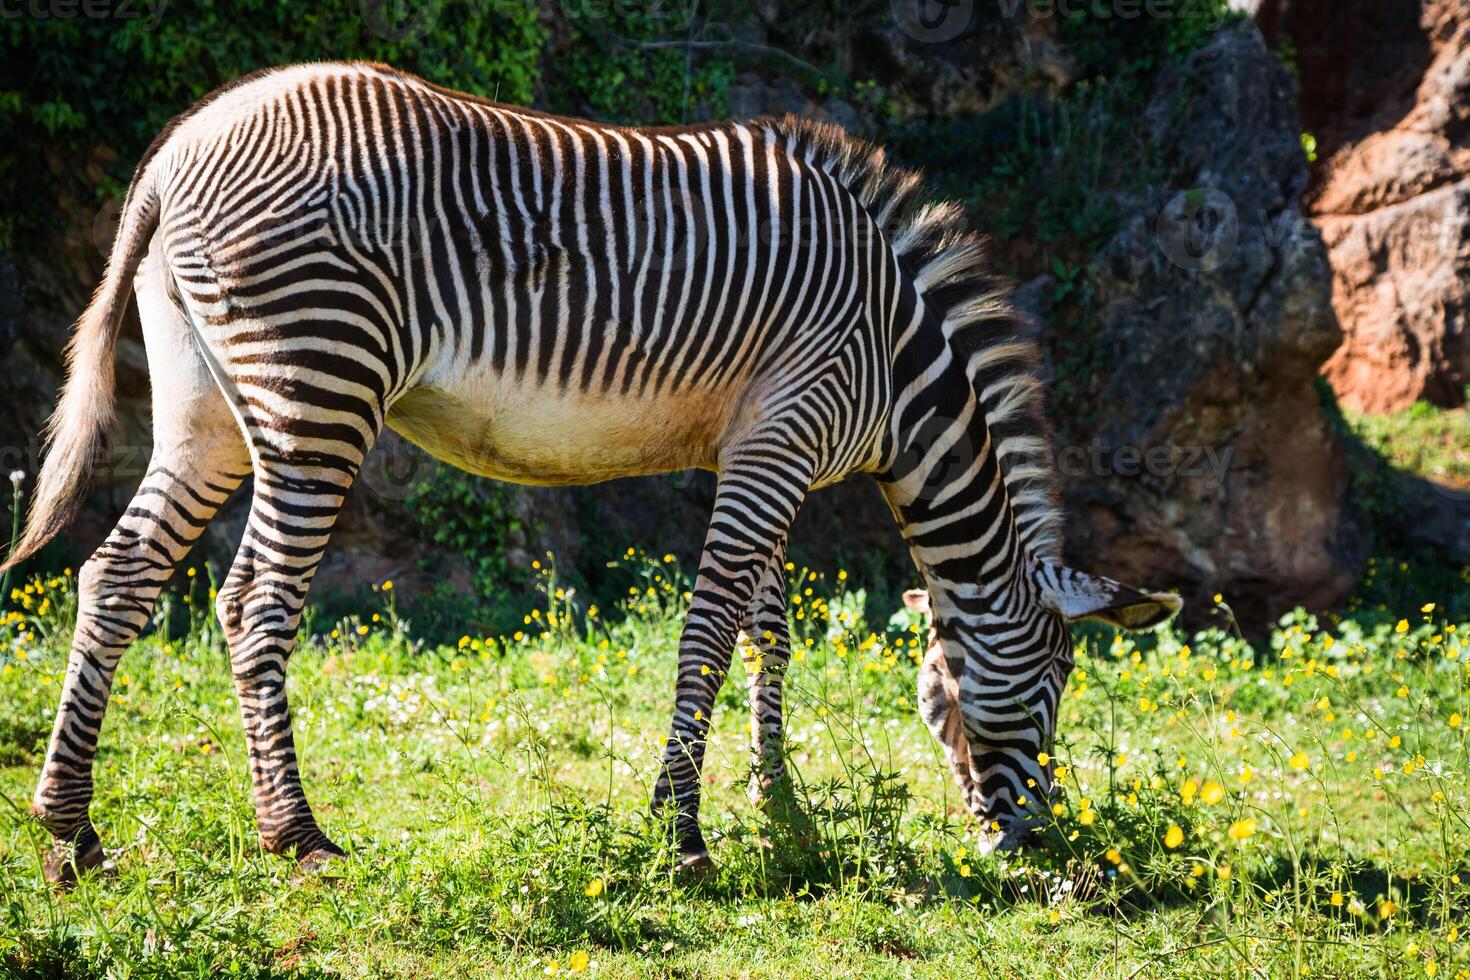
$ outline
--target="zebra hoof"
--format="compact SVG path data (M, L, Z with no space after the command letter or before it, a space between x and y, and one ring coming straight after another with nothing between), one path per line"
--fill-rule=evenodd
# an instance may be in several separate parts
M707 851L700 851L681 855L675 866L675 875L692 879L702 879L707 877L715 871L715 865Z
M1038 844L1037 836L1028 828L1013 824L1000 830L982 833L977 842L975 850L978 856L1011 854L1034 847Z
M90 844L79 850L71 843L56 843L47 854L43 866L43 873L48 883L66 888L74 886L82 875L103 866L105 858L100 842L94 838Z
M300 875L326 879L342 878L343 863L347 860L345 854L333 845L328 847L319 847L297 860L298 871Z
M748 784L747 794L750 802L755 809L762 810L773 804L785 804L791 795L791 786L784 773L776 774L753 774Z

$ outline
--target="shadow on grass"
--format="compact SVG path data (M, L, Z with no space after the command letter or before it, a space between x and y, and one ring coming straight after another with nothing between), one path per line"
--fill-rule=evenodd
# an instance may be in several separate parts
M1415 473L1399 469L1376 447L1370 444L1343 411L1330 387L1319 377L1316 388L1324 417L1346 452L1351 479L1348 500L1362 531L1361 549L1372 561L1393 569L1394 574L1366 576L1344 613L1367 625L1391 621L1395 610L1415 608L1430 598L1440 603L1439 615L1454 622L1470 616L1470 592L1464 588L1465 566L1452 556L1454 540L1465 541L1464 522L1470 519L1470 498L1465 493L1442 488Z
M50 726L37 719L6 717L0 719L0 768L37 765L44 754L44 742L50 733Z
M1446 927L1461 922L1470 910L1470 868L1462 867L1457 874L1466 884L1454 886L1451 892L1426 880L1399 876L1374 863L1337 854L1307 853L1295 864L1279 854L1249 874L1250 885L1259 895L1294 893L1299 903L1366 936L1408 922L1425 929ZM1203 889L1193 890L1167 882L1158 888L1128 887L1090 902L1089 909L1098 914L1133 919L1163 910L1197 908L1205 911L1216 898Z

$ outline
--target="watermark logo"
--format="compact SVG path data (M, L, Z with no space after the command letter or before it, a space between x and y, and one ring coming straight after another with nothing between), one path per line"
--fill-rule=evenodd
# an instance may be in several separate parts
M358 0L359 11L365 24L372 33L385 40L397 43L416 41L426 36L437 24L444 7L444 0Z
M1167 203L1160 213L1156 225L1156 237L1160 250L1171 263L1187 270L1210 271L1222 265L1233 255L1239 240L1240 230L1235 205L1228 195L1214 188L1197 188L1180 193Z
M109 256L113 247L119 228L124 201L123 197L113 196L103 203L94 216L91 230L93 242L99 253L105 258Z
M973 0L890 0L890 9L895 24L907 35L917 41L928 43L942 43L956 39L970 26L974 13Z
M357 480L373 493L387 500L404 501L416 498L428 488L443 464L415 445L402 438L385 435L371 450L359 470Z
M1466 525L1470 527L1470 485L1460 486L1431 479L1426 479L1425 482L1439 495L1457 503L1467 505L1463 511L1463 517Z

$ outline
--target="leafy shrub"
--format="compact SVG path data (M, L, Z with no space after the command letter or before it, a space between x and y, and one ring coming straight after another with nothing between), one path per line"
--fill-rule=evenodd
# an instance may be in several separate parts
M477 593L483 596L505 590L507 583L521 574L508 562L507 553L512 544L524 541L527 529L514 503L517 491L509 485L478 477L449 466L433 466L421 490L407 501L409 515L426 540L461 557L470 570Z
M693 49L685 44L699 25L694 19L698 8L680 4L588 4L567 4L563 10L570 33L567 44L552 56L554 70L547 73L551 104L596 117L629 124L683 123L694 118L718 117L726 114L728 87L734 76L734 65L720 57L693 59Z
M243 0L228 4L202 0L171 0L151 15L142 4L110 6L107 18L21 16L0 18L0 45L7 53L0 71L0 185L10 189L12 201L28 202L0 223L0 249L8 249L43 226L55 209L55 178L41 160L68 167L103 147L98 157L113 161L95 190L100 199L120 192L143 149L166 122L212 89L258 69L303 61L353 59L383 61L454 87L516 101L529 101L539 80L539 59L545 32L531 3L437 3L425 9L436 19L424 37L395 40L392 25L374 34L375 17L359 16L358 4L317 6L276 0ZM365 2L360 6L369 12L394 5Z

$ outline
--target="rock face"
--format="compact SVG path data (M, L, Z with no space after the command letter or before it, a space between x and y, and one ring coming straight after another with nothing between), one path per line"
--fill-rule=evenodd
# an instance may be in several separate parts
M1317 81L1303 92L1303 122L1320 136L1324 158L1306 199L1307 211L1322 230L1333 268L1334 306L1344 332L1343 343L1323 371L1342 402L1358 411L1385 412L1404 408L1422 399L1446 406L1461 404L1470 376L1470 8L1461 0L1429 0L1422 5L1395 0L1314 0L1277 0L1260 11L1263 24L1299 44L1302 78L1335 77L1337 83ZM1321 34L1351 22L1351 30L1328 41ZM1336 70L1347 52L1358 72Z
M1095 399L1097 422L1085 428L1059 418L1059 451L1069 520L1068 551L1073 563L1126 581L1179 583L1196 601L1218 590L1231 596L1242 618L1256 622L1296 603L1320 607L1340 600L1356 580L1363 550L1342 503L1348 482L1345 460L1318 405L1312 382L1341 337L1330 306L1327 250L1297 207L1308 173L1299 140L1294 79L1270 54L1255 26L1242 22L1223 31L1162 81L1144 123L1163 151L1175 188L1156 189L1087 268L1101 347L1109 356L1106 387Z

